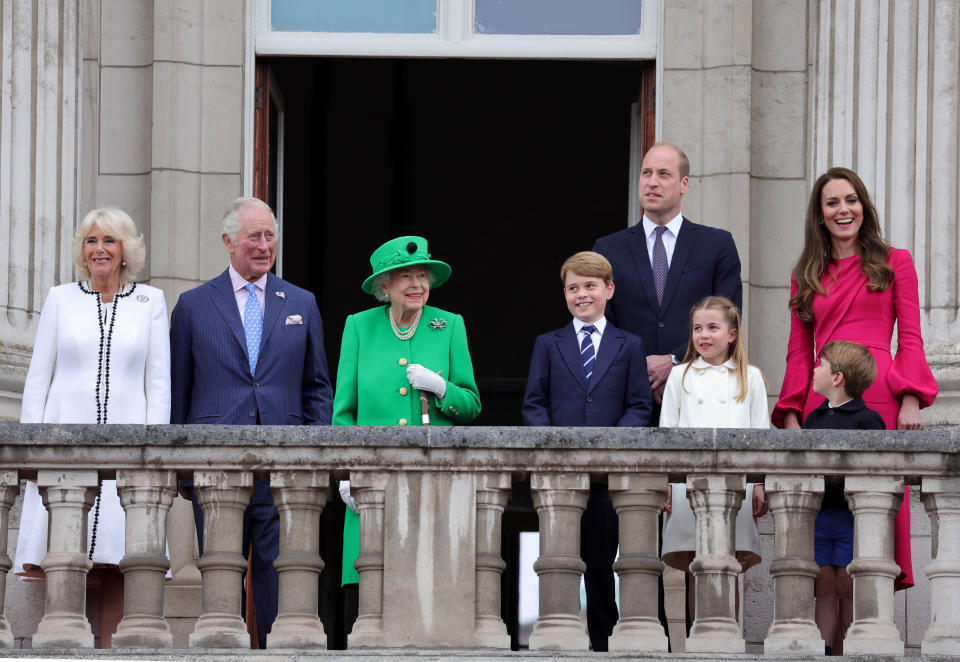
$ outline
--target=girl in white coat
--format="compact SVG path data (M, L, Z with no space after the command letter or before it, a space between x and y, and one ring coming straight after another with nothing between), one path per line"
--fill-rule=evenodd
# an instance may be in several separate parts
M660 417L660 427L689 427L768 428L770 422L765 381L759 369L748 364L740 329L740 317L736 306L727 298L710 296L700 301L691 309L691 327L688 346L683 362L672 369L665 386ZM685 484L672 484L665 507L670 514L664 533L662 559L668 565L687 572L695 551L695 517L686 497ZM743 501L736 522L736 555L744 571L760 562L760 541L755 519L763 515L767 508L762 485L747 485L753 499ZM694 613L694 590L689 592L690 614Z

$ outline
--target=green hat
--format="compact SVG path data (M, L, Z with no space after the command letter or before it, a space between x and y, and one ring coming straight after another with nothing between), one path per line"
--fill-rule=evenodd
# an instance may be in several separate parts
M424 265L434 276L433 288L441 285L450 277L451 267L443 262L430 259L430 255L427 251L427 241L423 237L415 236L403 236L388 241L375 250L371 256L370 261L373 273L365 279L362 285L362 290L368 294L373 294L373 287L374 281L378 276L391 270L418 265Z

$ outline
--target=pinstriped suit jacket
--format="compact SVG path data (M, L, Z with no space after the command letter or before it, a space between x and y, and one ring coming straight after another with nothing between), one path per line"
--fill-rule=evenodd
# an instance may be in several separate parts
M171 423L254 424L259 420L266 425L330 425L332 409L332 390L323 344L322 323L314 295L269 273L265 295L263 334L255 374L250 374L243 327L227 270L219 276L181 295L172 313L171 328ZM300 315L303 324L287 324L288 317Z

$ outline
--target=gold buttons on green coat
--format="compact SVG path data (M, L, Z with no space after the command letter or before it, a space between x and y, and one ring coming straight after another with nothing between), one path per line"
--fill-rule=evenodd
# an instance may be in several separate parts
M406 396L408 393L408 389L405 387L400 387L399 392L400 396Z
M406 358L400 358L398 362L399 365L401 366L405 366L408 362Z
M402 417L399 421L399 425L402 426L406 426L408 423L407 419L403 418Z

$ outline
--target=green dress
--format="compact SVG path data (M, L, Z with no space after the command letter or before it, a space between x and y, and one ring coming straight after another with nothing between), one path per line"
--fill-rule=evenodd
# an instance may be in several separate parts
M333 410L333 425L405 426L421 424L421 406L419 397L406 378L406 365L418 363L446 378L446 391L443 401L431 396L429 411L431 426L446 426L474 421L481 407L462 316L425 305L415 336L408 340L400 340L393 332L388 315L388 306L381 306L347 317L343 333ZM359 553L359 516L347 508L344 529L342 584L358 583L358 575L353 565Z

